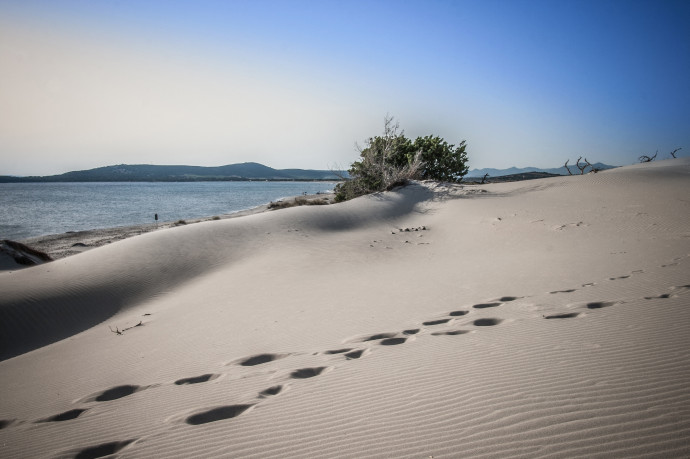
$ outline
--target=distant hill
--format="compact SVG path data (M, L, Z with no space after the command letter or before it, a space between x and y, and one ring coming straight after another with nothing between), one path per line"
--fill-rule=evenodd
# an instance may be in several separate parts
M239 181L258 180L281 181L332 181L341 179L334 171L318 170L289 169L279 170L257 163L249 162L215 167L188 166L178 165L115 165L80 171L68 172L60 175L19 177L11 176L0 176L0 183L21 182L150 182L156 181L173 182L200 181Z
M492 168L476 169L471 170L467 175L467 177L482 177L488 173L490 177L497 177L511 175L531 173L538 172L559 175L569 175L565 167L562 166L558 168L545 169L532 167L520 168L513 167L506 169L494 169ZM600 170L612 169L618 166L612 166L601 163L594 163L593 166ZM569 167L572 173L576 175L581 173L576 166L569 164ZM591 170L588 166L587 171Z

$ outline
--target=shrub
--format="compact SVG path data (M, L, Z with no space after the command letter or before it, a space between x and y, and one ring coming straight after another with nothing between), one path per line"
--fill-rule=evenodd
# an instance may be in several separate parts
M418 137L414 142L404 136L397 123L393 123L393 117L385 117L383 135L369 138L364 149L359 148L361 160L354 162L349 170L350 179L337 185L335 189L337 202L345 201L365 194L392 189L397 186L406 184L409 180L420 179L459 182L468 171L465 140L457 146L450 145L443 139L437 136Z

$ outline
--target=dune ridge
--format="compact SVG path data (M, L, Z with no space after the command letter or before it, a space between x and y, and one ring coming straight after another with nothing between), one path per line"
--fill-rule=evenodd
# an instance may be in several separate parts
M633 166L587 175L481 186L423 183L333 206L296 208L150 233L47 264L0 276L2 344L0 419L0 455L11 457L63 457L117 455L123 457L587 457L687 457L690 453L690 362L688 329L690 318L690 160L680 159ZM61 335L42 336L58 316L64 321ZM119 336L108 327L128 330Z

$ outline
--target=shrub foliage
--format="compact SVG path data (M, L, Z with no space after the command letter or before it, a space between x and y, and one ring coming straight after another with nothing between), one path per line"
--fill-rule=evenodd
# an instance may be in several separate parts
M385 117L383 135L367 139L363 148L358 147L361 159L353 163L348 171L350 179L336 186L336 201L343 201L374 192L389 190L396 186L403 185L409 180L419 179L452 182L460 182L468 170L467 165L466 144L464 140L457 146L450 144L440 137L431 135L420 137L413 141L406 137L392 117Z

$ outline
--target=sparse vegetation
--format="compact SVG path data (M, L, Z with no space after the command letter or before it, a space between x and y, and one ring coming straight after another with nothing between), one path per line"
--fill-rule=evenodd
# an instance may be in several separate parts
M295 197L297 198L274 202L271 202L268 206L269 209L272 210L282 209L291 207L307 205L328 205L330 201L326 198L308 199L304 197Z
M448 144L445 140L437 136L418 137L414 142L404 136L404 132L400 130L399 125L392 117L387 116L384 121L384 135L367 139L365 148L358 147L361 159L353 163L348 171L350 178L336 186L336 201L340 202L370 193L388 190L414 179L425 179L452 182L460 182L468 170L467 165L466 144L464 140L457 146Z

